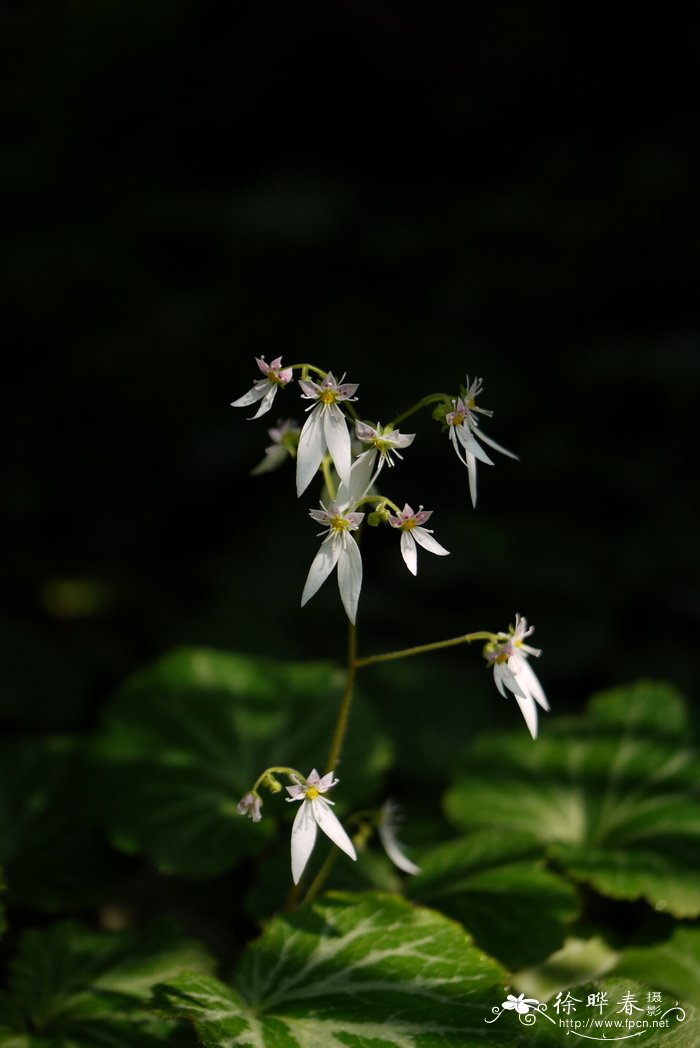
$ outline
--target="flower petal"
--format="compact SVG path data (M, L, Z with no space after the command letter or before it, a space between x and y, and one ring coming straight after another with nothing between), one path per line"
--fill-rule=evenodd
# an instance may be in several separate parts
M533 739L537 738L538 725L537 722L537 709L534 701L531 695L523 696L515 692L515 697L522 713L529 731Z
M270 382L266 379L257 381L249 391L233 402L231 402L231 406L243 407L252 405L265 396L266 392L270 387Z
M298 497L304 492L316 474L323 458L326 448L321 411L321 406L317 405L311 411L300 433L297 455L297 467L296 476Z
M302 607L311 599L328 577L337 563L342 548L340 542L333 536L329 536L322 543L310 567L304 587L301 600Z
M475 437L501 453L518 461L519 456L509 451L488 436L479 428L474 433Z
M411 531L402 531L400 543L401 553L404 561L409 571L415 576L417 575L417 550L414 538Z
M257 476L274 470L282 466L289 455L287 449L277 444L265 448L265 457L251 472L251 476Z
M449 551L447 550L438 543L427 529L418 526L413 529L412 534L415 541L430 552L440 556L449 555Z
M421 872L421 868L411 861L402 851L390 821L380 821L377 830L381 842L387 855L397 868L408 874L415 875Z
M476 461L473 455L466 451L466 463L468 470L470 494L473 506L475 509L477 502L477 484Z
M354 538L346 532L343 536L343 542L338 559L338 584L342 602L351 623L355 623L358 604L362 582L362 563L360 551Z
M299 882L313 850L317 835L317 822L313 815L313 807L312 802L305 800L301 805L297 813L292 827L291 842L291 858L292 878L295 885Z
M493 461L477 442L469 429L465 426L457 427L457 436L464 449L486 464L494 465Z
M374 447L360 454L352 465L349 484L341 482L336 495L336 501L339 507L354 506L369 488L377 453Z
M268 383L269 387L268 391L264 395L261 403L255 415L250 418L254 420L258 418L270 410L271 407L278 388L277 384L273 383Z
M353 844L337 817L323 798L316 798L311 804L314 819L322 831L346 854L354 861L357 857Z
M351 439L344 414L336 404L329 404L323 414L323 421L325 441L340 479L349 487L351 482Z
M526 659L524 658L518 660L518 667L514 672L523 690L534 697L535 701L547 712L550 708L546 696L538 679L532 668Z

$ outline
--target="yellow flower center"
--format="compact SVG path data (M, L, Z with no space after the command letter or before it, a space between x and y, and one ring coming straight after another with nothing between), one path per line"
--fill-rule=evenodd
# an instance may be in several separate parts
M329 519L329 525L332 530L337 533L341 532L347 529L350 523L346 519L339 515L335 515Z
M312 801L320 795L320 791L314 786L311 786L306 788L305 794L306 798Z
M469 409L471 409L475 408L476 404L474 397L470 397L467 402L467 405Z
M336 392L330 389L326 389L321 392L319 396L319 400L323 403L328 405L336 402L337 397Z
M464 421L465 415L460 412L455 412L452 419L450 423L452 425L461 425Z
M402 530L407 531L413 530L416 526L416 522L415 518L411 518L404 521L402 525Z

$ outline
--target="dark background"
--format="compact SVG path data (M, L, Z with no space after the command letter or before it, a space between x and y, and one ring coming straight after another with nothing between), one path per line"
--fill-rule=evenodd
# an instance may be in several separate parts
M694 444L698 370L697 239L692 217L697 192L696 27L659 11L612 25L608 5L484 2L446 8L382 3L231 5L172 0L35 3L3 5L2 284L7 295L4 415L8 427L2 500L7 525L1 714L9 729L89 726L106 696L132 671L179 644L200 644L296 657L344 656L344 621L334 580L301 612L297 606L318 530L305 514L316 495L295 501L292 470L252 480L247 473L262 457L267 427L300 403L290 389L261 423L228 406L255 378L254 355L313 362L360 383L360 415L384 421L430 391L455 392L467 372L485 377L483 404L496 412L486 431L522 457L480 468L480 507L470 508L466 475L436 423L419 415L416 446L387 480L387 495L434 509L435 536L453 552L448 560L422 555L417 581L405 572L393 534L367 534L360 626L363 652L428 641L478 628L504 629L516 610L529 616L545 653L538 670L556 711L577 707L591 690L646 676L667 677L691 694L698 608ZM448 730L455 705L514 724L473 653L461 650L375 676L392 717L424 700Z

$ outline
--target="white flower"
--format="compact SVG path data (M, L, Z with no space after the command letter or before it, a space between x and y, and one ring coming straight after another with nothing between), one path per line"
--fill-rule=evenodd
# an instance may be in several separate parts
M402 449L411 445L415 438L415 434L401 434L399 430L389 425L385 427L378 422L376 428L358 420L355 426L355 432L360 441L366 444L370 444L380 456L380 468L386 463L390 466L394 465L393 456L403 459L398 449Z
M362 562L358 545L350 533L359 527L364 517L363 512L349 512L332 502L327 509L321 502L322 509L309 511L312 518L328 527L325 538L311 565L302 594L301 607L305 605L318 590L337 564L338 584L342 603L351 622L355 622L362 581Z
M529 1012L530 1008L538 1006L540 1002L536 999L525 998L525 994L520 994L517 998L509 993L506 1000L502 1004L502 1008L506 1010L514 1010L520 1014L525 1014Z
M381 808L377 828L379 838L390 860L402 871L414 875L420 873L420 868L405 855L397 839L396 832L399 807L391 800L387 800Z
M291 368L281 369L281 356L276 358L268 365L263 358L255 358L258 366L265 378L254 383L250 390L231 404L231 406L243 407L251 405L262 399L262 402L257 412L251 419L256 419L270 410L278 388L286 386L291 379L293 373Z
M488 643L484 649L484 657L493 667L495 683L500 694L507 698L505 688L512 692L517 701L533 739L537 737L537 704L547 712L549 705L544 692L535 674L527 660L528 656L539 657L542 651L524 643L524 639L534 631L534 627L528 627L526 619L516 613L515 620L515 627L510 627L508 633L499 632L497 636L503 640Z
M398 515L389 517L389 524L393 527L401 530L401 554L410 572L415 576L417 572L417 543L429 551L440 556L448 555L449 551L444 548L432 537L433 533L431 529L427 529L421 526L431 517L433 511L425 511L421 505L418 512L414 512L409 505L405 504L402 512Z
M297 491L298 497L304 492L315 475L327 450L330 454L341 481L349 484L351 465L351 441L344 414L338 406L339 402L353 400L358 384L337 382L330 371L321 384L311 380L300 380L303 398L317 402L308 409L310 413L301 431L297 456Z
M467 390L464 396L452 400L454 410L444 417L449 429L449 435L459 459L467 466L472 504L476 507L477 493L476 460L480 460L487 464L493 464L492 460L478 443L476 438L494 449L514 459L519 457L498 444L481 430L477 415L482 414L491 417L493 412L476 406L476 397L482 392L483 384L481 378L476 378L471 382L467 374Z
M262 801L258 794L251 791L246 794L237 804L237 811L242 815L248 815L254 823L261 821L261 811Z
M268 434L273 443L265 449L265 458L251 471L251 475L259 475L277 469L290 457L295 457L299 438L300 428L294 420L285 420L279 422L277 427L268 430Z
M305 782L285 787L290 795L287 802L303 801L293 823L291 841L291 857L292 877L295 884L299 882L313 850L319 828L344 852L353 860L357 858L354 846L340 822L330 808L334 802L322 796L340 780L333 778L332 771L321 777L314 768Z

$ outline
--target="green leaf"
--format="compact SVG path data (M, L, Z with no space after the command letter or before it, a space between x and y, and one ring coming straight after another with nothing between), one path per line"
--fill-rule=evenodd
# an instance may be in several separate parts
M86 904L98 899L106 883L118 876L120 871L98 828L91 825L85 805L86 768L81 744L76 740L61 737L7 742L0 747L0 858L8 881L8 903L21 902L47 909Z
M465 769L445 798L446 812L460 828L491 827L507 833L525 832L539 839L567 872L604 894L623 899L641 898L680 917L700 915L700 882L696 876L700 858L700 761L688 743L684 709L678 694L668 686L646 683L596 696L583 717L551 721L547 735L533 742L523 734L480 739L468 753Z
M445 844L420 856L421 873L407 880L406 891L414 899L432 906L461 922L470 932L480 946L503 963L511 971L543 959L563 943L566 926L578 913L578 895L570 885L542 867L541 848L533 838L518 834L508 835L485 830Z
M393 896L372 893L357 895L332 892L311 907L272 921L260 939L245 950L231 988L214 979L187 975L155 988L155 1006L165 1016L191 1018L205 1048L414 1048L458 1048L513 1043L496 1037L484 1021L492 1002L501 1000L502 969L474 947L462 928L443 916Z
M544 961L535 967L523 969L513 976L513 984L518 992L524 992L527 996L545 1000L570 987L580 985L602 977L614 969L620 957L601 937L582 939L572 937L566 940L563 946Z
M654 985L670 994L674 994L684 1001L688 1001L700 1006L700 928L678 926L667 941L648 946L631 947L624 950L620 961L615 970L615 975L628 976Z
M314 767L323 768L342 691L343 674L328 663L288 663L201 650L185 650L171 654L127 683L107 708L105 728L93 749L99 771L99 806L116 844L127 851L145 851L162 871L197 877L217 874L264 847L274 828L274 814L290 815L282 797L265 797L264 819L257 825L236 813L236 803L265 768L276 764L296 767L305 775ZM371 713L357 695L336 798L339 813L347 804L365 800L375 791L390 756L388 744L377 731Z
M0 1002L0 1048L116 1048L121 1045L137 1048L185 1043L182 1030L172 1023L157 1019L142 1006L154 984L188 969L205 973L213 967L201 944L185 939L169 921L161 921L144 930L113 933L93 932L71 921L23 934L17 955L10 965L9 991Z

